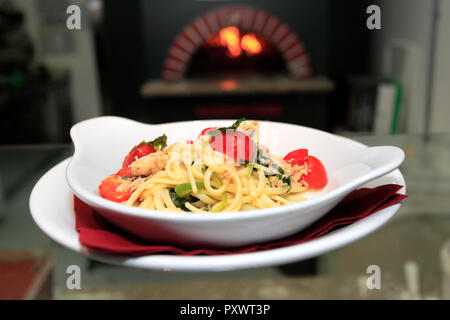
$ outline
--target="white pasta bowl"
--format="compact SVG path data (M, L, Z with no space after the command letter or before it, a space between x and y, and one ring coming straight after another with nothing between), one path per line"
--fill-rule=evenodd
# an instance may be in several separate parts
M132 207L110 201L98 196L98 186L104 178L120 169L124 157L134 145L144 140L151 140L163 134L167 135L169 144L197 138L200 131L207 127L232 125L233 120L214 120L181 122L162 124L146 124L119 117L100 117L81 122L73 126L70 133L75 147L75 151L66 173L67 182L75 195L93 208L112 223L133 234L156 243L172 244L188 247L235 247L278 239L294 234L307 227L323 216L353 190L372 180L387 174L400 166L404 159L404 153L400 148L389 146L369 147L349 139L318 130L296 125L273 122L260 122L261 139L260 143L269 147L271 154L284 155L295 149L306 148L323 162L328 174L328 183L324 190L305 192L306 201L279 207L247 211L199 214L199 213L164 212Z

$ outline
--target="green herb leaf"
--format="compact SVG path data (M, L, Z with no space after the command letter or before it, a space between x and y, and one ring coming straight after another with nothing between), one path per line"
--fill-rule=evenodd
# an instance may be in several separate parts
M192 185L189 183L185 183L176 186L175 191L177 195L177 196L182 198L187 196L191 194L193 190L192 189ZM197 182L196 185L199 190L205 188L203 183L201 183Z
M227 203L227 199L225 191L223 194L222 192L222 201L220 203L215 209L211 210L211 212L219 212L223 210L226 207Z
M289 176L287 177L283 177L282 181L289 186L288 187L288 188L286 192L284 193L288 193L291 190L292 186L291 177Z
M122 176L121 179L126 180L130 180L134 181L140 178L145 178L148 176L141 175L139 176Z
M171 198L172 201L176 207L180 208L184 211L186 211L190 212L190 211L185 205L186 202L190 202L193 200L189 197L183 197L185 198L178 197L177 193L176 193L175 189L171 188L170 190L169 188L169 194Z
M167 147L167 137L165 134L161 136L152 141L146 143L151 145L155 150L161 150Z
M207 134L211 136L215 136L222 133L227 131L228 130L235 130L239 127L241 123L247 120L245 117L243 117L239 119L230 126L228 127L223 127L213 130L208 131Z
M233 123L231 127L228 128L231 129L235 130L239 127L242 122L246 121L246 119L247 118L243 117L239 119L234 123Z

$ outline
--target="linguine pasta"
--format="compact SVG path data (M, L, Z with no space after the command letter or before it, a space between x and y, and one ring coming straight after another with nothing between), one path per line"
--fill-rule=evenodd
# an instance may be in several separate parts
M269 154L267 148L259 145L259 126L256 121L237 121L234 128L213 128L194 141L174 143L166 148L162 147L142 157L136 156L131 163L116 174L104 179L99 189L103 197L131 206L160 211L173 211L201 213L213 213L271 208L305 200L303 193L311 188L305 178L310 174L307 161L283 159L279 156ZM112 181L115 183L109 189L116 197L118 192L126 193L119 199L114 199L107 193L105 185Z

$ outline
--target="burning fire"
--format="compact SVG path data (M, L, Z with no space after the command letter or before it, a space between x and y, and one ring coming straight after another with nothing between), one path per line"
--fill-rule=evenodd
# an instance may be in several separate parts
M231 26L226 28L221 29L219 33L220 41L223 46L227 46L228 49L230 54L234 57L238 57L241 53L240 38L240 33L238 28L236 27Z
M254 34L249 33L243 36L241 42L241 48L246 51L249 55L259 54L262 50L262 46Z
M221 29L219 33L219 37L220 45L227 47L229 54L233 57L239 57L243 50L249 55L254 55L260 53L262 50L262 46L260 42L254 34L250 33L244 34L241 39L240 31L236 26L231 26Z

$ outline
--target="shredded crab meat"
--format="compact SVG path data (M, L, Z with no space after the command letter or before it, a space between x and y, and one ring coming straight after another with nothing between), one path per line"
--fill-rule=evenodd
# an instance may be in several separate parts
M131 179L123 179L123 181L116 189L117 192L125 192L131 190L136 190L146 179L147 181L147 177L143 178Z
M288 175L291 177L292 182L296 182L294 183L300 182L304 184L303 180L299 181L302 177L308 174L308 168L306 162L302 165L301 166L297 165L291 166L288 162L284 161L282 161L280 165L281 167L286 173Z
M164 169L168 161L168 156L166 151L158 151L148 155L141 158L137 160L130 165L133 176L147 176L152 175Z
M271 177L269 177L268 180L270 184L271 187L275 187L280 188L284 186L285 184L282 180L277 177L273 176Z

